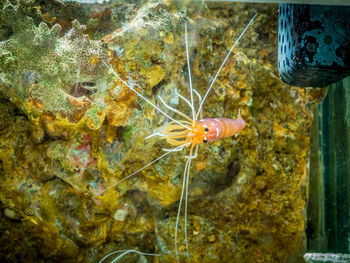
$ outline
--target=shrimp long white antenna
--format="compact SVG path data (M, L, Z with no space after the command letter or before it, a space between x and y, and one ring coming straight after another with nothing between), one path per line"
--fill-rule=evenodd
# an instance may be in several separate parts
M243 36L249 27L253 22L257 16L258 14L257 12L251 19L250 21L238 38L232 46L225 58L219 69L216 74L208 89L203 98L202 103L201 101L196 117L196 121L197 119L200 111L201 111L203 104L205 101L215 82L224 65L235 47Z
M193 121L186 115L182 112L170 106L159 96L158 97L165 107L174 112L178 114L191 122Z
M186 144L181 145L173 149L171 150L173 151L167 151L167 152L156 159L152 161L143 167L136 171L130 174L119 181L115 183L108 187L99 194L101 194L105 192L111 188L126 180L136 174L148 167L154 163L158 161L166 156L172 152L177 151L181 151L185 146L189 144L190 143L186 143Z
M111 261L110 263L114 263L125 255L129 253L136 253L140 255L149 256L160 256L160 254L151 253L147 253L141 252L137 250L133 249L128 249L130 250L117 250L110 253L109 253L101 259L98 263L102 263L106 259L112 255L123 252L123 253L116 258Z
M132 87L119 76L103 59L102 61L107 68L124 84L131 90L134 92L141 98L161 113L166 117L183 127L189 130L191 130L192 129L182 124L178 121L174 119L167 114L149 100L136 90Z
M198 145L196 145L196 151L195 156L192 155L192 151L191 151L189 156L188 157L189 163L186 176L186 181L185 186L186 184L185 195L185 206L184 223L185 241L187 254L188 258L189 256L189 249L187 233L187 214L188 202L189 184L190 170L192 158L193 159L197 157L198 149Z
M190 144L191 144L191 142L187 142L189 143L186 143L178 147L172 149L162 148L163 151L168 152L175 152L180 151L186 146ZM183 148L178 148L181 147Z
M197 95L199 104L201 103L202 99L201 95L199 93L196 89L193 89L193 92Z
M149 140L147 139L158 136L161 137L165 137L169 136L160 132L156 132L146 137L145 140Z
M187 22L185 22L185 35L186 53L187 64L188 68L189 80L190 93L192 109L193 120L195 120L196 113L193 104L194 106L193 95L193 91L192 84L191 73L189 57L188 41L187 30Z
M185 168L184 171L182 187L181 196L179 202L178 210L176 219L175 228L175 252L177 260L178 262L178 253L177 240L177 236L179 221L181 211L182 203L186 185L187 177L187 170L189 170L188 167L189 167L191 162L191 158L188 158L186 162ZM187 238L186 239L186 248L188 248L187 242ZM187 237L187 232L186 232L185 236Z
M192 103L179 93L178 94L179 98L180 98L185 102L188 104L192 111L194 111L194 106L190 104Z

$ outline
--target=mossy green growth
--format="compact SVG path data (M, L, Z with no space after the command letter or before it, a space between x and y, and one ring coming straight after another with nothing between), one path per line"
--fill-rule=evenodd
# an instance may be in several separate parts
M91 128L96 130L100 128L102 124L101 119L99 117L99 111L102 109L94 105L94 107L90 108L85 114L85 116L91 120L90 127Z
M51 28L43 21L36 26L33 19L27 16L21 2L17 5L13 5L7 0L2 6L2 15L4 26L12 32L5 40L0 42L0 85L5 96L16 100L17 104L25 110L28 117L34 111L33 107L54 116L69 116L75 123L83 117L82 110L86 111L97 103L99 108L106 95L105 91L98 88L98 83L104 76L106 69L99 59L103 57L102 49L97 41L90 41L88 36L84 34L86 27L82 25L76 20L72 22L72 28L63 35L60 24L55 24ZM96 127L100 127L100 121L97 115L98 110L94 109L86 113L88 118L91 118ZM88 89L95 84L92 95ZM105 86L109 87L111 80L107 80ZM88 83L89 87L85 88L83 83Z
M29 85L23 85L23 82L28 82L27 76L30 74L37 74L36 80L49 80L55 77L55 74L52 70L52 64L59 62L51 57L51 53L57 42L61 26L57 25L49 29L45 23L42 23L36 28L32 19L26 16L14 6L7 1L3 8L3 15L7 25L12 28L13 34L9 39L1 42L0 57L0 69L2 73L1 83L3 84L8 93L12 91L23 100L27 97L30 85L36 83L26 83ZM20 86L24 88L21 90L14 88Z
M128 126L124 127L122 136L124 140L126 147L128 148L132 145L130 145L132 140L132 136L134 132L137 128L138 127L132 126Z

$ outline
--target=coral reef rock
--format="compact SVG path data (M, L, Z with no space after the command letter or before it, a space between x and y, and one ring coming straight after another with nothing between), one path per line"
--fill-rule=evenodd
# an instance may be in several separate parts
M0 3L0 206L1 237L0 256L2 262L96 262L112 251L128 249L160 254L155 257L130 253L117 262L172 262L176 261L174 240L175 224L182 187L187 151L174 152L114 187L110 186L164 154L162 148L172 148L165 141L147 137L170 121L135 94L132 88L173 116L179 118L164 106L159 98L191 117L191 110L179 95L189 98L189 78L185 47L185 22L188 27L189 51L193 87L203 96L232 45L256 12L260 12L255 22L247 31L224 66L203 107L203 117L221 117L236 118L239 110L248 126L236 136L200 146L198 156L191 164L187 217L188 249L187 255L184 231L185 213L181 213L177 244L179 262L302 262L302 253L305 246L305 229L308 174L308 155L312 108L325 94L318 89L290 87L282 83L276 70L278 6L215 2L185 1L108 1L94 6L71 1L5 0ZM117 78L105 65L110 66L130 87ZM198 109L198 98L194 96L195 108Z

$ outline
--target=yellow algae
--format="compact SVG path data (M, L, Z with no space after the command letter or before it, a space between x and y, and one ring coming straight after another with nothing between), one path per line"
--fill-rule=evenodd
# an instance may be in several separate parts
M208 238L209 243L210 242L214 242L216 240L215 235L210 235Z
M282 137L291 136L291 134L289 130L281 125L280 125L277 123L275 121L273 125L274 135L278 137Z
M202 161L197 161L196 164L196 170L199 171L200 171L206 168L206 162L204 161L200 162Z
M107 119L108 120L108 124L116 127L124 125L127 119L127 118L130 114L129 109L127 104L123 102L119 102L111 101L109 104Z
M152 88L158 84L164 77L165 76L165 72L163 68L162 67L158 65L154 65L154 66L140 70L140 74L144 76L146 80L146 83L150 86L148 87Z
M115 137L117 134L117 127L112 125L108 125L107 127L106 136L106 141L110 143L114 141Z
M38 225L37 219L36 221L34 218L30 218L30 222L31 222L36 225Z
M136 38L134 39L129 39L127 42L126 41L124 46L125 50L125 58L127 59L131 59L131 60L135 58L136 52L136 46L138 45L139 41L140 40Z
M147 187L149 189L147 189L150 195L155 198L162 204L166 206L170 205L172 203L179 198L177 189L176 189L169 184L156 182Z
M162 37L162 41L163 39L164 43L169 44L173 44L174 42L174 37L172 33L165 34L164 32L160 32L160 37Z
M90 64L95 64L100 63L100 58L96 56L91 56L89 60Z

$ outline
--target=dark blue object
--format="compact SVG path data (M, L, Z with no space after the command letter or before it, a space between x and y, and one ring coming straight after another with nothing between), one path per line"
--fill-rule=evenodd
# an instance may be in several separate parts
M279 9L278 59L278 66L281 78L285 83L295 86L300 86L323 87L342 79L350 74L350 7L340 6L308 5L290 4L280 4Z

